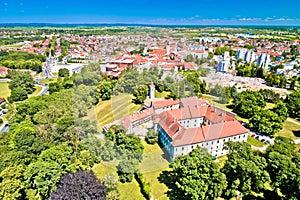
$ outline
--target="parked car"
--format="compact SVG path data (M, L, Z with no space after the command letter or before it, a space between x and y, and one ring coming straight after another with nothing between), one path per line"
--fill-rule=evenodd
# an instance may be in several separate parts
M253 134L252 133L251 137L255 137L257 135Z
M261 142L265 142L267 140L263 139L262 138Z
M256 136L255 139L259 140L259 136Z

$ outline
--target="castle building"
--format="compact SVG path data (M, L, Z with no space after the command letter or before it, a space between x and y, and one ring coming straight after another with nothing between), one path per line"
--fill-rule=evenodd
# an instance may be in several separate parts
M237 119L235 114L210 104L204 99L199 99L196 97L183 98L185 99L175 100L170 99L154 102L151 107L127 117L120 121L120 125L124 126L128 132L132 132L133 128L148 122L153 122L155 131L158 131L160 145L167 154L170 161L181 155L185 155L192 151L195 148L199 146L207 149L210 154L214 157L225 155L229 152L227 149L223 148L225 143L229 141L240 142L246 142L247 140L248 131Z

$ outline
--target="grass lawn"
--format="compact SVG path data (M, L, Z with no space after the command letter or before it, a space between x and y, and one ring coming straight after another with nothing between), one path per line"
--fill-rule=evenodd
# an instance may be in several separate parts
M29 98L35 96L41 92L42 88L41 86L35 86L36 89L32 94L28 95Z
M44 79L40 80L40 84L48 84L52 82L56 82L57 80L57 78L50 78L48 79Z
M118 161L111 161L109 162L102 162L98 164L94 165L92 169L95 174L98 178L101 178L112 173L116 173L117 169L116 171L116 166L118 165Z
M161 93L155 90L155 98L166 98L170 93L171 92L167 92L165 91L161 92Z
M121 183L119 182L118 186L118 190L120 194L120 200L132 200L130 199L137 200L144 199L143 195L140 192L140 188L136 180L134 178L133 181L130 183ZM114 173L117 177L117 171L116 167L118 163L118 161L113 161L109 162L102 162L99 164L94 165L94 166L92 169L96 176L96 177L100 179L105 176Z
M161 200L167 200L168 198L166 194L165 194L168 190L167 186L164 184L159 182L158 178L162 172L162 171L170 169L167 166L166 168L159 170L146 173L144 173L145 180L150 183L152 195L154 196L154 199Z
M152 194L153 195L155 199L163 200L168 199L166 193L168 189L165 184L159 182L158 178L162 171L170 169L169 168L169 162L162 157L164 153L161 149L158 144L152 145L147 144L145 141L141 141L144 147L144 152L143 159L139 166L140 171L144 174L145 180L148 182L150 182Z
M265 144L262 142L258 140L257 140L254 138L250 136L248 136L248 138L247 142L252 145L258 147L262 147L266 145L267 144Z
M123 94L116 96L112 97L112 99L107 101L102 101L97 105L89 111L87 119L92 120L96 120L98 123L100 128L101 128L105 125L119 119L121 119L128 115L132 114L141 108L141 105L137 105L133 103L132 104L132 100L133 96L129 94Z
M119 183L118 189L120 193L120 200L143 200L145 199L142 194L141 195L140 188L138 183L134 178L133 181L130 183Z
M143 157L143 159L139 166L139 168L142 173L146 173L155 171L167 168L169 164L169 162L165 159L163 157L164 152L161 149L158 144L153 145L149 145L144 141L142 141L143 146L145 147Z
M0 82L0 97L7 99L7 97L11 96L10 95L10 91L11 92L8 86L10 84L7 82Z
M283 129L279 132L274 136L281 136L293 139L300 139L300 137L295 136L292 131L295 131L300 130L300 128L299 124L295 123L292 121L289 120L294 120L289 118L288 117L288 121L287 119L283 124ZM294 121L296 121L295 119Z

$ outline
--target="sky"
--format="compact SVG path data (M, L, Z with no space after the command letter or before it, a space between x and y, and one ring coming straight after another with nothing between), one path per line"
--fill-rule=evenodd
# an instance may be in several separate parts
M300 0L250 0L246 1L242 0L144 0L123 0L121 1L107 0L15 0L0 0L0 23L65 23L69 24L76 23L117 23L140 24L171 25L300 25Z

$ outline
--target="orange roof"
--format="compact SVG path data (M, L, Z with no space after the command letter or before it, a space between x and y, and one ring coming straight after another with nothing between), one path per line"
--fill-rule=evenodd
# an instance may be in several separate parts
M208 126L203 126L202 128L205 139L206 140L212 140L220 138L224 138L232 136L241 134L246 133L249 131L237 121L228 121L226 122L215 124Z
M184 129L177 134L172 138L173 142L172 141L173 146L180 146L199 143L207 141L215 140L217 139L229 137L246 133L249 131L237 121L230 121L228 122L220 123L207 126L203 126L198 128Z
M169 100L165 100L154 102L153 105L154 109L157 109L167 107L173 105L179 104L179 100L167 99Z

